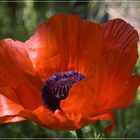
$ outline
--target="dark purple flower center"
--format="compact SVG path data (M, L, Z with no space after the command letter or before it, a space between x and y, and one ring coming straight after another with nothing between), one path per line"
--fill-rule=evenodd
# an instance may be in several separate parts
M45 104L49 110L53 112L57 109L60 109L61 111L60 105L60 101L64 99L68 96L69 89L71 88L73 84L83 79L84 77L84 75L73 71L69 71L67 72L61 72L57 73L52 76L47 80L45 85L42 91L42 97Z

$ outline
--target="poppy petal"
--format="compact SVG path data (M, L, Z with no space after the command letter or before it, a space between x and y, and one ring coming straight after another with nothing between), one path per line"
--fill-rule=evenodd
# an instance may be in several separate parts
M35 75L35 71L32 64L31 60L30 60L28 55L25 49L24 44L23 42L18 41L14 41L11 39L5 39L1 41L0 40L0 45L7 48L7 50L9 54L16 62L21 69L21 70L26 72L27 73L34 75Z
M94 106L94 102L93 101L95 95L94 91L95 93L94 80L95 80L93 76L93 73L88 73L85 78L81 81L80 81L74 85L73 86L70 90L69 93L68 97L64 100L62 100L60 105L63 111L67 113L72 113L70 112L77 113L81 113L85 115L86 116L91 116L96 114L96 106Z
M103 52L101 57L98 62L94 63L92 69L88 72L90 73L86 74L84 79L73 86L69 93L69 95L65 100L61 101L61 108L66 112L77 112L85 114L83 115L91 116L96 115L115 108L119 109L120 107L123 108L128 107L134 98L135 96L135 92L139 84L138 80L135 81L135 85L132 84L131 80L133 81L130 77L131 77L131 73L134 66L138 57L137 47L138 35L137 33L132 26L125 22L126 21L116 19L110 22L104 27L105 29L103 48ZM128 94L130 94L128 99L126 103L124 105L124 100L127 95ZM135 87L131 89L131 93L126 93L126 91L128 88ZM128 32L127 30L122 32L120 30L123 28L124 29L128 28ZM108 108L108 102L111 102L110 106ZM119 31L121 32L120 36L117 35ZM116 103L118 99L120 100L118 104ZM125 37L127 31L127 40ZM123 41L122 39L122 35L124 39ZM127 86L127 82L129 83Z
M0 94L0 102L1 100L0 105L0 117L2 117L8 115L13 115L18 114L22 109L23 111L23 107L21 105L17 104L11 100Z
M106 75L106 69L107 69L105 61L104 63L104 58L103 57L100 61L94 64L94 68L92 68L82 81L80 81L77 83L70 89L68 97L64 100L62 100L60 105L63 111L69 113L73 112L74 113L81 113L86 116L90 117L96 115L107 112L106 111L106 110L100 112L100 111L102 108L102 106L106 98L106 95L104 91L108 82L109 79L108 78Z
M81 120L81 115L77 115L72 113L70 114L66 114L62 112L59 110L57 110L53 113L49 111L48 111L43 107L42 106L37 109L33 111L31 110L26 110L20 113L20 115L27 119L28 120L30 120L36 122L36 123L41 125L47 128L55 130L72 130L80 128L80 127L77 122ZM78 116L80 117L77 117ZM79 119L76 119L77 118Z
M128 107L132 102L136 94L137 89L140 84L139 80L139 76L131 76L132 70L135 64L138 57L137 44L139 37L137 32L131 25L120 19L114 19L116 20L109 21L105 26L105 36L104 34L105 39L104 44L105 50L104 54L106 62L108 69L107 68L108 76L110 73L110 77L108 83L108 87L109 87L106 92L108 94L105 96L109 99L102 105L107 108L108 104L107 102L111 103L109 108L121 108Z
M33 121L40 125L41 125L47 128L57 130L61 129L60 126L60 120L55 117L53 113L49 111L45 108L41 106L42 107L39 107L33 111L31 110L25 110L21 112L20 111L20 116L24 117L25 119Z
M105 32L104 36L106 41L104 42L106 43L105 47L112 48L117 48L121 51L127 52L125 51L127 51L131 48L132 48L134 44L138 42L139 38L137 31L128 23L121 19L113 19L115 20L111 20L104 26L105 28Z
M120 91L116 92L114 90L114 94L110 94L110 96L108 96L108 101L104 107L102 108L109 109L117 109L129 107L132 103L136 95L136 90L137 92L138 87L140 84L140 76L131 76L127 82L125 82Z
M14 41L11 39L5 39L0 41L0 45L6 48L11 58L13 58L13 62L14 60L16 64L17 64L21 71L23 71L25 77L34 85L40 89L42 88L42 83L38 76L37 76L35 71L33 67L32 61L30 60L27 52L26 52L24 43L19 41Z
M0 46L0 93L8 98L12 100L16 103L21 105L26 108L34 108L38 106L39 105L43 104L42 102L40 90L38 89L33 85L31 83L24 75L20 68L18 66L14 59L9 52L10 50L2 44L0 44L1 48Z
M74 113L68 114L64 114L66 113L59 111L61 110L57 110L53 113L49 111L48 111L43 107L42 106L37 109L33 111L31 110L26 110L20 113L20 116L22 116L28 120L30 120L36 122L38 124L50 129L57 130L72 130L77 129L82 127L78 124L81 120L83 116L80 114L72 114Z
M37 109L33 111L31 110L24 110L24 111L20 113L20 115L28 120L30 120L36 122L38 124L50 129L57 130L73 130L82 128L82 127L98 120L111 120L112 122L113 123L104 130L108 133L110 133L115 125L115 118L114 113L108 112L106 112L106 113L91 117L84 116L80 113L66 113L62 112L59 110L57 110L53 113L49 111L45 111L47 110L42 106Z
M5 123L12 123L10 122L14 123L12 122L18 122L26 120L25 119L21 117L16 116L12 115L14 116L11 115L11 116L0 117L0 124Z
M25 43L27 47L26 48L31 60L32 60L34 67L44 81L54 74L61 71L66 71L71 70L76 71L82 73L87 73L92 65L94 61L97 61L101 54L102 49L101 48L102 41L103 31L102 27L98 24L80 19L78 16L72 15L68 15L58 14L45 22L45 23L39 25L35 34Z
M95 116L94 116L88 119L93 122L99 120L110 120L111 122L111 124L107 127L105 128L105 132L108 134L112 132L112 130L115 126L116 122L116 119L115 114L111 112L112 113L107 113Z

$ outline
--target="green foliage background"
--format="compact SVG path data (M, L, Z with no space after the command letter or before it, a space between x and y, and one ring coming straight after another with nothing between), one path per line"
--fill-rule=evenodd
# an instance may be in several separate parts
M5 2L0 2L0 39L11 38L17 40L26 41L34 32L37 25L38 24L44 21L53 15L57 13L73 13L78 15L82 18L94 19L97 23L98 22L102 23L108 20L108 15L106 9L108 3L100 2L89 2L91 1L83 2L76 1L74 2L40 2L32 1L12 2L9 1ZM110 122L101 122L97 121L96 123L89 125L83 128L84 136L88 138L95 138L99 139L106 138L127 138L132 137L136 138L140 137L140 132L139 134L140 126L140 93L138 93L135 101L131 107L127 109L121 110L116 111L117 115L117 125L116 127L110 136L105 135L103 131L104 127ZM52 131L42 127L38 126L38 125L28 121L24 121L19 123L5 124L0 125L0 138L5 138L9 137L14 138L24 138L28 140L28 138L42 138L40 137L49 138L75 138L75 131ZM140 73L140 61L138 61L136 66L133 73Z

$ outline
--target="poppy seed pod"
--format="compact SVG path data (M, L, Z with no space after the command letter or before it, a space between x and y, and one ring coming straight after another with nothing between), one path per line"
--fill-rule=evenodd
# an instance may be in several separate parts
M111 120L113 123L104 130L109 133L115 125L115 116L112 110L125 108L130 106L135 97L137 88L140 84L140 75L132 75L132 71L138 57L137 44L139 39L137 31L129 24L120 19L111 20L103 25L81 19L77 16L73 15L68 15L58 14L38 26L36 31L32 37L24 43L19 41L14 41L11 39L5 39L0 42L0 123L5 123L29 120L50 129L57 130L73 130L78 129L90 123L100 120Z

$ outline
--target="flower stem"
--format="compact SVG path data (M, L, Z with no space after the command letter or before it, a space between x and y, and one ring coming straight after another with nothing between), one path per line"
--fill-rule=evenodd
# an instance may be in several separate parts
M125 128L125 124L124 120L125 122L124 115L124 111L120 110L117 110L117 120L118 118L117 122L119 122L117 124L118 130L124 130Z
M82 129L77 129L79 130L75 130L77 138L77 140L84 140Z

